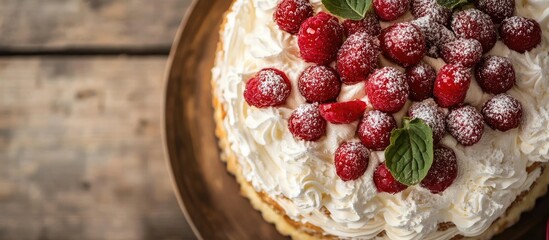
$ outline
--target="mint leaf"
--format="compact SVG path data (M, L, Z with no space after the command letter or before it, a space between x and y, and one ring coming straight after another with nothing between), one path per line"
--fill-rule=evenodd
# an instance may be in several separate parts
M437 3L442 6L450 9L454 9L455 7L471 2L468 0L437 0Z
M355 20L360 20L365 17L367 12L370 8L372 4L372 0L322 0L322 2L328 11L329 11L333 14L343 18Z
M386 166L396 180L406 185L412 185L420 183L426 176L433 162L434 154L433 133L431 129L423 120L417 118L413 120L404 119L404 127L392 131L391 135L390 144L385 151Z

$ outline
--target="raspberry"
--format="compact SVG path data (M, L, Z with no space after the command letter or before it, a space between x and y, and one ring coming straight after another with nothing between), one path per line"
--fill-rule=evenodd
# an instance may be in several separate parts
M340 102L320 105L320 113L322 117L331 123L338 124L345 124L353 122L359 119L363 114L367 106L363 101L357 100L346 102Z
M373 6L376 13L382 20L387 21L391 21L395 20L401 16L408 11L410 4L410 0L373 0Z
M249 105L260 108L283 105L291 92L291 84L284 72L273 68L267 68L260 71L246 83L246 87L243 94L246 101Z
M300 76L298 82L298 87L300 92L305 98L309 102L328 102L336 99L340 92L341 84L338 74L335 70L328 66L317 65L308 67Z
M327 123L321 116L319 110L319 106L317 102L313 104L303 104L298 107L291 115L288 121L289 130L295 138L308 141L316 141L324 135L326 131L326 127Z
M425 39L419 28L410 23L398 23L384 29L379 37L381 44L381 48L383 52L387 57L405 67L419 63L425 54L426 50L426 44Z
M410 90L409 94L409 98L414 101L421 101L431 97L433 92L434 82L436 78L436 73L435 69L428 64L421 61L418 65L413 66L406 69L407 82Z
M463 39L458 39L443 45L441 52L442 57L446 63L460 66L466 68L470 68L480 61L483 53L482 46L477 40L473 39L465 39L461 38Z
M284 0L279 3L274 14L274 18L279 28L291 34L296 34L299 30L302 23L308 18L313 16L313 10L312 6L309 2L309 0Z
M497 41L497 37L495 27L492 21L488 15L476 9L468 9L455 13L451 25L453 30L457 37L474 39L480 42L485 53L491 50Z
M350 36L342 46L338 53L336 67L342 81L347 84L352 84L367 80L368 76L374 71L378 64L378 60L380 52L377 40L371 37L365 32L360 32Z
M500 34L503 41L509 48L518 52L523 53L531 50L541 43L542 34L541 29L539 23L532 19L516 16L504 19L500 27Z
M397 127L396 121L393 116L376 110L372 110L365 113L363 118L360 123L358 129L358 136L366 147L373 150L380 151L385 149L390 143L390 139L391 131Z
M359 142L345 142L340 145L336 151L335 156L334 162L337 175L344 181L348 181L355 180L362 176L368 167L370 151L363 145Z
M419 28L425 38L427 46L427 50L426 54L431 57L436 58L440 58L440 50L444 44L452 41L456 38L453 32L447 28L443 25L438 23L433 20L428 16L423 17L419 18L410 22L415 26Z
M515 72L513 66L511 62L508 58L497 56L485 56L481 61L476 67L475 75L477 81L480 86L484 91L489 93L496 94L503 93L511 89L514 85L516 80L515 77Z
M409 91L406 76L395 68L391 67L384 67L384 68L376 70L370 77L366 85L366 92L371 103L375 109L385 112L393 113L398 111L403 107L407 100Z
M339 23L337 18L326 13L322 12L308 19L302 24L298 34L298 45L300 49L300 56L307 62L315 63L323 65L328 64L334 60L339 49L343 42L343 28Z
M421 119L432 129L433 133L433 139L435 143L439 142L443 138L446 133L445 128L445 118L444 114L441 109L439 109L436 103L431 99L429 99L422 102L417 102L411 105L410 109L408 110L408 114L412 119L417 118Z
M430 190L434 194L440 193L447 189L454 181L457 177L458 169L457 162L457 158L454 151L452 149L442 146L440 146L434 149L434 158L433 163L426 177L421 181L421 186Z
M461 144L465 146L470 146L475 144L480 141L482 136L484 132L484 123L483 119L482 114L473 107L469 105L466 105L455 109L451 111L446 120L449 133Z
M505 94L499 94L492 98L492 99L485 103L482 109L482 113L485 121L491 128L505 132L506 131L519 127L522 120L522 106L520 102L509 95Z
M387 168L385 163L381 163L376 169L373 176L376 187L379 192L386 192L391 194L395 194L404 190L408 187L407 186L399 182L395 179Z
M493 22L497 24L501 23L504 19L512 16L514 12L515 6L515 0L479 0L476 4L477 8L490 16Z
M458 105L464 101L471 82L471 74L469 70L461 68L457 66L451 65L444 65L440 70L435 81L434 92L435 99L439 106L446 108Z
M436 0L412 0L411 11L415 18L419 18L427 16L435 22L439 24L446 25L449 21L452 12L450 9L443 7L436 2Z
M376 36L380 34L381 30L381 26L377 15L370 11L369 11L363 20L352 20L348 19L343 22L342 25L344 29L346 37L348 37L358 32L365 32L371 36Z

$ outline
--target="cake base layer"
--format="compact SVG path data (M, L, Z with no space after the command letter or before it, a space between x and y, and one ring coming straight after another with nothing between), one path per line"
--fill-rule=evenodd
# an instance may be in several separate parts
M214 95L213 100L213 105L215 109L216 135L219 140L219 145L222 150L222 154L221 159L226 162L228 171L234 175L241 188L241 193L244 197L248 198L255 209L261 212L264 219L273 224L281 234L289 236L293 239L338 239L334 236L326 235L320 228L311 224L306 224L294 221L287 216L282 208L277 203L264 193L256 192L252 185L244 178L239 162L235 154L231 150L227 137L227 132L224 128L223 123L226 113L220 101ZM536 199L546 194L549 183L549 171L546 171L547 163L533 166L532 172L536 168L540 168L542 172L541 175L532 186L530 190L518 196L514 203L507 209L506 214L497 219L484 233L479 236L473 237L465 237L457 235L452 239L477 239L482 240L489 239L501 232L515 223L519 220L522 213L532 209L535 205ZM455 226L445 226L442 223L439 227L439 231L446 231L451 228L455 228ZM378 237L386 236L383 231ZM213 92L215 92L215 84L213 84Z

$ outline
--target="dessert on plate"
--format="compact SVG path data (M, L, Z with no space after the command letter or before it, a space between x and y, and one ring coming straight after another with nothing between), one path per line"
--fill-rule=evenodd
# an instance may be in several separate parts
M235 175L243 193L268 222L275 224L280 233L299 239L488 239L518 221L520 214L534 206L536 198L545 195L549 181L547 166L549 159L549 0L380 0L366 1L330 0L235 0L224 18L212 80L213 99L220 146L229 171Z

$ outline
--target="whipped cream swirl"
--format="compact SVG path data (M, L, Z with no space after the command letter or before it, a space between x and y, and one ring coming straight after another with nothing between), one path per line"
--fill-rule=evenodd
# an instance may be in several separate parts
M449 239L456 235L473 236L481 234L506 210L519 194L528 189L540 174L539 168L528 175L526 168L535 162L549 162L549 59L549 0L516 0L517 15L533 18L540 23L543 33L542 45L523 55L510 50L499 41L490 54L509 57L513 63L517 76L517 86L508 92L523 103L525 118L521 127L505 133L497 132L488 128L480 142L472 147L462 147L449 135L441 141L456 152L459 168L458 176L453 185L441 194L433 194L417 185L397 194L377 193L373 180L373 171L378 164L384 161L383 152L372 152L366 174L354 181L344 182L336 175L333 163L333 155L338 146L344 141L355 140L356 123L345 125L328 124L327 135L317 142L296 141L287 128L287 121L292 111L305 101L297 89L297 78L310 65L300 59L296 37L279 30L272 18L278 0L235 0L220 36L223 40L222 51L218 52L216 65L212 72L217 96L227 113L223 123L232 150L237 156L245 177L257 191L263 192L279 204L293 220L318 226L328 234L345 238L374 238L384 230L390 239ZM248 106L242 96L246 81L258 71L268 67L273 67L284 71L292 82L292 93L283 107L260 109ZM355 85L343 86L338 101L360 99L369 102L364 92L364 82ZM490 97L473 81L465 101L479 109ZM438 70L445 63L441 60L427 57L423 59ZM456 226L442 231L437 231L438 223L452 223ZM311 0L316 12L324 10L320 0ZM399 123L410 103L394 117ZM408 13L401 21L410 18ZM382 65L391 65L384 60Z

